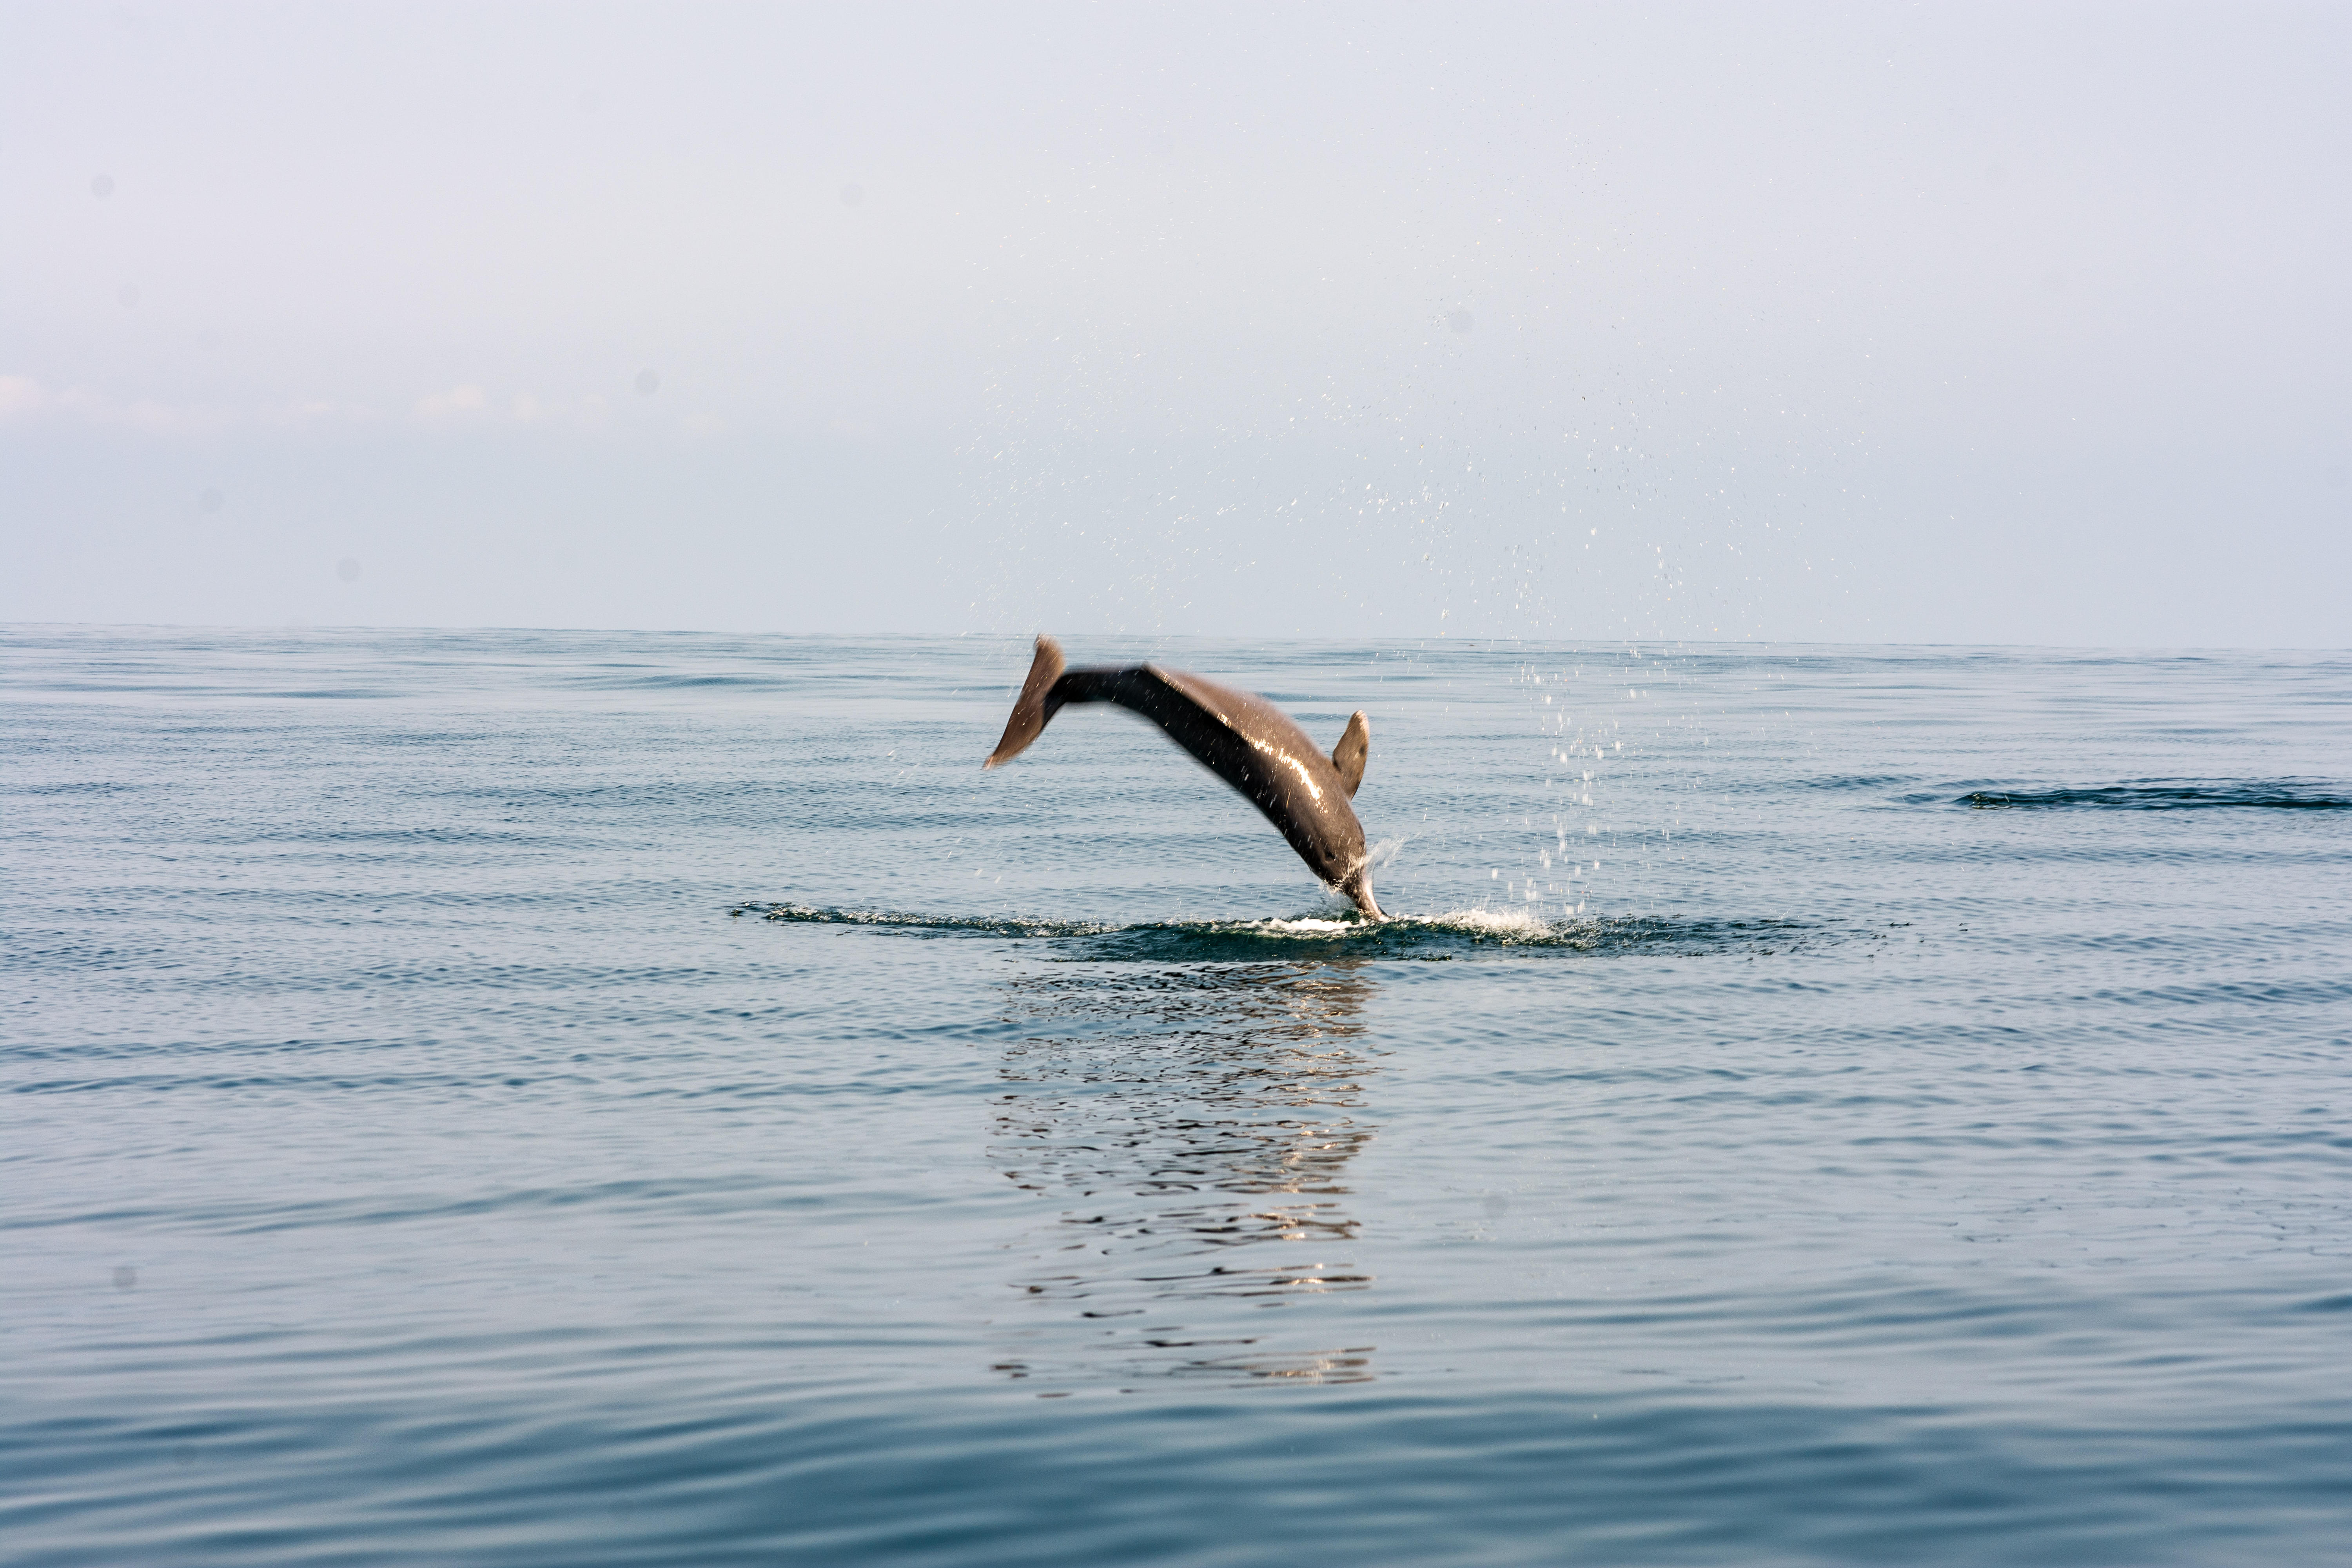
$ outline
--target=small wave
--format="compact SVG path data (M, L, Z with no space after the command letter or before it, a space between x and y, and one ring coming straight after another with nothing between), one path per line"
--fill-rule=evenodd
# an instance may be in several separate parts
M2352 810L2352 796L2320 786L2266 781L2143 781L2112 785L2009 791L1979 790L1962 795L1952 803L1976 809L2115 809L2141 811L2230 808Z
M1121 923L1003 916L950 916L752 900L730 907L731 916L755 915L772 922L856 926L926 936L1043 940L1055 944L1061 957L1082 961L1238 962L1286 958L1436 959L1508 951L1594 953L1696 954L1733 950L1770 953L1794 952L1826 934L1819 928L1783 920L1696 921L1631 915L1544 919L1521 910L1468 908L1427 915L1395 915L1379 922L1349 916L1308 915L1246 921L1185 921Z
M729 908L730 916L756 915L773 922L866 926L919 932L1005 937L1074 937L1103 934L1127 928L1107 923L992 916L938 916L899 911L807 906L795 903L751 900Z
M576 689L623 691L690 691L743 689L764 691L786 689L791 683L782 676L762 673L613 673L601 671L570 678L565 684Z
M1880 790L1911 782L1903 776L1877 774L1836 774L1789 780L1789 787L1833 793Z

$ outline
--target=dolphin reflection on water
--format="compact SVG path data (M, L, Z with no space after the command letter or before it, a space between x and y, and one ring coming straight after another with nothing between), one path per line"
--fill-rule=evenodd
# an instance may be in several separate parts
M1009 1284L1015 1302L994 1314L996 1372L1034 1385L1071 1386L1162 1376L1185 1380L1363 1383L1376 1376L1360 1297L1376 1283L1358 1260L1360 1224L1352 1211L1349 1166L1375 1138L1365 1087L1383 1054L1365 1025L1376 972L1360 960L1230 965L1060 965L1008 978L1001 993L1007 1039L991 1105L987 1160L1003 1178L1046 1204L1005 1247L1022 1258Z
M1369 748L1369 723L1362 710L1354 711L1338 744L1327 756L1290 718L1262 698L1147 663L1130 667L1066 668L1057 643L1040 635L1032 666L1000 740L983 766L992 769L1013 760L1032 744L1059 709L1073 703L1112 702L1151 720L1192 755L1260 808L1321 881L1347 895L1370 919L1383 919L1371 889L1365 837L1350 803L1363 774Z

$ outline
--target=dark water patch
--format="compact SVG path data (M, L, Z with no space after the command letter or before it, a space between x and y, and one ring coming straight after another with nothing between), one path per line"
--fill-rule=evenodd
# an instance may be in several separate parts
M2200 983L2143 988L2107 988L2089 993L2078 1000L2106 1009L2153 1009L2178 1018L2194 1018L2215 1029L2231 1028L2243 1015L2243 1009L2291 1006L2338 1007L2352 1003L2352 975L2336 974L2325 976L2284 976L2275 978L2217 979Z
M151 1095L186 1093L342 1095L360 1091L381 1096L394 1092L419 1092L446 1097L540 1089L557 1085L591 1088L598 1081L588 1074L541 1073L526 1078L509 1073L298 1074L249 1072L235 1074L138 1074L15 1081L4 1090L10 1096L112 1094L125 1092ZM286 1042L290 1046L306 1047L312 1052L380 1048L398 1042L367 1038Z
M2141 811L2216 809L2352 810L2352 796L2326 785L2269 781L2148 781L2102 786L2002 791L1982 790L1969 792L1951 803L1977 809L2110 809Z
M1157 922L1106 931L1073 947L1072 959L1156 963L1247 962L1267 958L1433 961L1505 954L1696 956L1738 950L1785 953L1820 932L1797 922L1685 921L1646 916L1598 916L1545 920L1474 910L1432 917L1400 917L1381 922L1312 920L1247 922Z
M1790 787L1834 794L1875 791L1916 783L1915 779L1895 775L1875 774L1836 774L1789 780Z
M46 797L133 795L155 789L157 785L110 780L76 780L57 783L17 785L6 793L32 797Z
M336 700L378 700L397 699L411 694L399 689L383 687L353 686L331 688L294 688L278 689L266 694L287 699Z
M0 1231L13 1232L81 1226L137 1227L143 1231L226 1235L247 1235L470 1219L510 1212L548 1214L576 1209L613 1216L709 1215L746 1211L780 1214L813 1209L841 1199L837 1190L812 1191L777 1176L732 1174L721 1176L627 1179L465 1193L392 1188L358 1196L317 1197L295 1194L252 1202L94 1205L60 1193L41 1205L29 1205L0 1217Z
M545 827L514 828L436 825L428 826L368 827L344 826L233 829L190 839L192 843L288 844L329 847L436 847L470 845L499 847L562 842L564 837Z
M731 689L783 690L796 684L790 676L740 673L656 673L629 674L600 672L566 679L562 684L573 689L614 691L723 691Z
M0 1448L25 1487L6 1514L26 1563L483 1561L520 1565L811 1562L957 1564L1268 1561L1304 1553L1373 1562L1893 1563L2176 1563L2269 1558L2300 1561L2340 1510L2347 1426L2339 1419L2210 1422L2148 1432L2091 1424L1967 1421L1951 1409L1517 1395L1479 1402L1333 1389L1313 1408L1229 1401L995 1411L951 1394L922 1416L858 1410L843 1395L712 1399L692 1418L606 1405L555 1424L516 1400L472 1400L455 1415L424 1399L352 1405L223 1400L187 1415L28 1410ZM57 1503L94 1479L154 1507L114 1504L99 1516ZM1212 1498L1217 1539L1203 1540L1198 1514ZM367 1496L349 1497L352 1474L373 1479Z

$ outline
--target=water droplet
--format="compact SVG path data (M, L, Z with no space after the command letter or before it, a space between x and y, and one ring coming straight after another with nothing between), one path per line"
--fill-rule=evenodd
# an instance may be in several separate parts
M362 563L355 558L346 556L338 562L335 569L337 577L344 583L352 583L359 579L362 572Z
M865 188L860 184L852 183L842 185L839 192L839 197L844 206L855 209L861 205L866 196Z
M1456 309L1446 313L1445 319L1450 329L1456 334L1467 334L1472 331L1475 323L1472 312L1465 309Z
M92 177L89 187L93 196L102 200L110 198L116 189L116 183L111 176L102 174Z
M224 498L220 489L207 488L200 493L197 503L200 510L206 513L217 513L223 509Z
M650 368L639 372L635 379L635 388L639 395L650 396L658 391L661 382L659 374Z
M112 1282L116 1289L127 1290L135 1288L138 1282L138 1273L135 1268L129 1266L118 1266L112 1271Z

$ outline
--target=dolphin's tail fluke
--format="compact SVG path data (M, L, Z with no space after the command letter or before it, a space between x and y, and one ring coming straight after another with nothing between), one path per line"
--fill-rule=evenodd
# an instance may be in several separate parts
M984 767L992 769L1015 758L1041 734L1054 710L1047 706L1047 696L1065 669L1065 661L1057 643L1042 634L1036 638L1034 658L995 751L985 760Z

